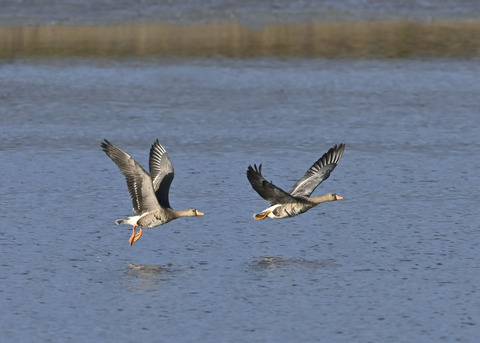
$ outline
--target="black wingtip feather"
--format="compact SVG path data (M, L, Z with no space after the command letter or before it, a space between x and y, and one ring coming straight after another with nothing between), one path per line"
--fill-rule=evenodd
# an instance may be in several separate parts
M113 145L111 142L106 139L103 140L105 141L102 141L100 145L101 145L103 151L108 154L108 152Z
M325 158L325 165L332 163L338 164L339 161L342 156L345 149L345 143L341 143L337 145L335 145L331 148L324 154L320 160L324 158Z
M262 168L262 164L259 164L258 168L256 164L254 164L252 168L252 165L249 165L247 171L247 176L253 174L253 173L257 174L262 175L261 172Z

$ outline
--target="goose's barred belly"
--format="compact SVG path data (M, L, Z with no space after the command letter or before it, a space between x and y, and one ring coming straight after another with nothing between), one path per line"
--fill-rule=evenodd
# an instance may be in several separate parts
M171 220L167 219L162 213L158 212L152 212L148 214L144 216L143 216L138 220L137 225L144 228L152 228L166 223Z
M280 206L276 208L272 211L273 215L277 218L286 218L293 217L305 212L315 206L315 204L303 204L300 207L298 203L288 203Z

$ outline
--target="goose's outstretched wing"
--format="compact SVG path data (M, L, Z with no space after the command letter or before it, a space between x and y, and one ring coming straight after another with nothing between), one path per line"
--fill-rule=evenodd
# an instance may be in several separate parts
M331 172L334 170L343 154L346 145L342 143L333 147L311 166L303 177L295 183L290 193L293 196L304 196L309 197L316 188L321 183L329 177Z
M270 201L271 205L287 203L291 202L295 202L295 200L292 196L270 182L269 182L263 177L261 173L262 166L261 164L257 167L255 164L254 167L249 166L247 172L247 177L253 188L260 196L266 200Z
M139 214L160 208L160 207L154 192L152 181L149 174L129 155L105 139L101 144L103 150L115 163L125 177L135 213Z
M174 177L174 170L170 159L164 147L159 142L157 138L150 150L149 166L150 172L150 176L152 180L153 186L157 199L160 205L165 208L170 208L169 199L169 189Z

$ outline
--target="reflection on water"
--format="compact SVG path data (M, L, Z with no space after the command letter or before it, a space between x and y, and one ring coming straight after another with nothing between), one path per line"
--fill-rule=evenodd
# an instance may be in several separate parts
M300 268L319 269L323 269L336 268L341 266L340 264L336 263L336 261L332 259L326 260L310 260L295 258L285 258L273 256L260 256L262 257L257 257L251 262L249 264L250 267L257 270L267 270L290 268Z
M166 267L158 265L149 265L129 263L128 262L125 273L129 282L127 288L128 291L142 291L157 290L160 284L164 281L168 279L168 275L172 273L173 269L169 266Z

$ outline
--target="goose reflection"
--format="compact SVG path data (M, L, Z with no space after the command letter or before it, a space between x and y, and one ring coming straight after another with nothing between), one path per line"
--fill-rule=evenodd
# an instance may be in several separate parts
M173 273L173 269L169 266L154 265L140 264L128 263L126 267L125 274L129 282L128 283L127 290L132 291L145 291L158 290L162 282L168 280L169 275Z
M261 256L259 257L255 257L253 261L249 263L249 266L254 269L261 270L268 270L288 268L303 268L320 269L335 268L341 266L332 259L324 260L309 260L298 258L286 258L275 256Z

